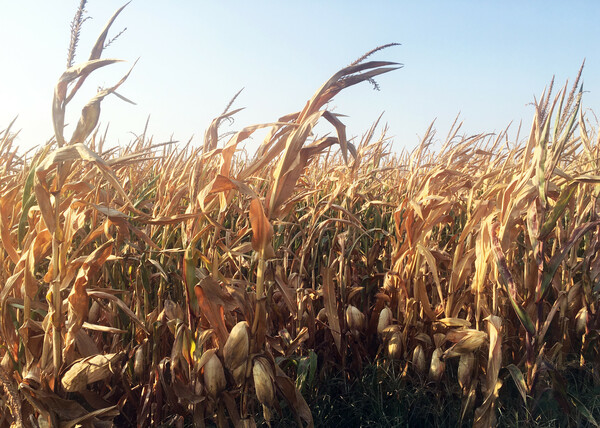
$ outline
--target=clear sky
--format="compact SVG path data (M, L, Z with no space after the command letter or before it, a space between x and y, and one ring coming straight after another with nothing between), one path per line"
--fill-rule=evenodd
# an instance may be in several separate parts
M368 83L349 88L331 102L337 113L346 114L347 135L362 135L383 110L395 147L413 148L434 118L439 138L443 140L459 112L465 134L502 131L512 120L515 132L520 119L528 130L532 119L534 95L538 97L555 74L557 87L574 78L585 57L583 108L600 111L600 2L596 1L205 1L181 0L177 1L133 0L114 23L109 37L127 26L127 30L102 56L128 60L95 72L68 108L67 122L75 124L82 106L100 86L107 87L117 82L139 56L139 61L129 79L117 92L138 103L134 107L110 95L102 104L101 126L109 124L109 144L125 144L142 131L147 117L151 115L149 131L158 143L173 138L200 144L211 119L220 114L235 92L245 87L234 107L243 107L231 129L275 120L282 115L300 110L315 91L329 76L376 46L392 42L403 44L376 54L373 58L404 63L404 68L377 78L381 91L374 91ZM21 129L17 142L24 149L44 142L52 136L50 109L54 83L65 69L70 24L79 0L30 0L26 2L0 0L0 129L4 129L17 114L15 129ZM113 12L125 2L121 0L89 0L86 10L91 18L84 25L76 62L86 60L95 39Z

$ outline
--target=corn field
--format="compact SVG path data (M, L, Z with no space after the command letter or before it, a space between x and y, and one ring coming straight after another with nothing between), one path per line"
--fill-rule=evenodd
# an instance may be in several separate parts
M597 125L591 124L581 107L580 77L553 96L552 85L536 103L531 128L512 140L507 133L462 136L456 123L441 148L434 150L435 133L431 127L415 150L392 153L390 138L376 124L359 139L348 141L341 118L326 108L340 91L401 67L398 63L361 59L331 76L300 109L272 122L244 128L234 134L221 134L220 124L240 111L230 106L208 126L202 146L156 143L144 133L126 146L109 150L97 128L101 102L126 82L129 72L113 87L99 91L81 110L81 117L70 138L64 135L65 113L72 98L92 72L117 60L101 58L107 35L121 8L110 20L85 62L74 65L72 55L55 88L52 109L55 137L33 154L20 155L10 125L0 136L0 427L213 426L247 427L276 424L286 411L299 426L324 426L313 415L303 393L336 372L348 381L358 378L367 364L382 367L399 378L436 388L449 382L458 383L461 423L479 427L496 426L501 389L512 387L526 409L546 390L552 390L559 404L577 421L597 427L598 408L591 410L564 388L564 372L579 369L600 386L598 334L600 327L600 143ZM254 156L244 155L239 146L260 130L268 131ZM315 137L311 131L319 121L330 125L334 136Z

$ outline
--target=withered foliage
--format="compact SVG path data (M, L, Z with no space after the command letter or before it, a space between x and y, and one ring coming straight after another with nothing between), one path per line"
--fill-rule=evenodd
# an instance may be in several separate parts
M110 88L99 92L85 107L70 141L63 136L65 108L90 73L117 60L100 58L109 29L120 9L102 32L87 62L69 66L56 85L53 109L56 138L32 156L18 156L10 126L0 136L0 426L181 426L185 423L254 426L258 413L267 421L278 417L285 402L300 426L313 426L312 414L301 392L309 366L288 364L293 358L316 356L310 376L318 378L342 370L349 379L360 375L364 363L395 364L403 375L420 372L432 382L441 382L455 357L463 396L462 417L483 428L496 424L495 403L504 380L513 379L525 403L549 385L560 395L560 371L571 365L586 365L597 374L600 277L599 207L600 147L597 132L589 126L580 108L581 94L564 88L552 102L550 95L541 96L527 140L510 142L506 134L461 137L456 125L440 151L431 150L435 135L431 127L416 150L393 155L385 131L376 138L376 124L355 146L347 140L343 123L326 105L339 91L399 67L394 62L357 62L333 75L298 112L283 116L275 122L244 128L221 143L218 124L238 111L228 109L210 125L201 148L157 144L143 135L126 147L106 151L96 129L102 99L115 91L129 75ZM260 128L269 131L252 159L237 154L238 145ZM336 135L316 139L311 131L320 119L331 123Z

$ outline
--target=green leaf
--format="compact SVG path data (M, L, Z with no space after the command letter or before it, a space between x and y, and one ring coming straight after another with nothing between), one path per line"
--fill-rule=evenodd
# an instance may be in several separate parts
M313 384L317 367L317 355L311 350L308 356L300 358L298 363L297 372L296 386L300 391L304 392L306 388L310 388Z
M569 251L578 240L586 233L590 230L600 225L600 220L596 220L596 221L585 223L574 230L571 237L560 251L555 254L545 268L540 289L536 291L536 303L542 300L547 292L554 276L560 265L567 255Z
M35 193L30 194L26 200L25 197L25 192L24 194L21 216L19 220L18 231L18 238L19 248L22 249L23 242L26 232L28 215L29 211L37 202L36 198Z
M19 248L22 248L22 242L25 236L27 223L28 214L31 207L35 205L36 203L35 193L31 191L33 190L36 168L39 162L34 162L36 163L32 164L24 185L22 201L22 211L21 216L19 220L18 233L18 238Z
M596 427L600 426L593 416L591 412L589 410L577 397L572 394L568 394L569 397L575 405L578 411L586 418L589 423Z
M507 368L517 387L523 400L525 405L527 405L527 387L522 373L520 369L513 364L509 364L506 368Z
M312 350L310 350L309 355L309 368L308 385L313 385L317 368L317 354Z
M518 317L520 321L523 326L532 336L535 335L535 327L531 319L525 310L519 306L517 302L513 298L509 293L510 302Z
M555 227L558 220L561 217L570 201L574 195L577 188L577 184L575 183L563 188L560 195L558 200L555 205L550 216L543 225L542 228L539 239L541 241L545 240Z
M507 290L511 304L524 328L533 336L535 333L535 327L526 311L520 307L517 301L518 296L515 283L507 264L506 260L496 233L497 225L496 225L491 234L492 242L492 251L496 261L499 273L503 279L503 284Z
M547 116L545 121L542 125L542 133L537 135L538 139L537 144L534 150L535 174L533 178L533 184L537 187L539 198L543 208L546 208L547 200L546 190L547 186L545 177L546 175L546 163L548 147L549 129L551 120L550 119L554 105L553 104L551 109Z
M195 271L198 259L195 253L195 244L193 241L184 252L184 261L183 265L184 269L184 276L186 285L187 297L189 300L189 304L194 314L199 314L199 307L195 291L195 287L197 283L197 277Z

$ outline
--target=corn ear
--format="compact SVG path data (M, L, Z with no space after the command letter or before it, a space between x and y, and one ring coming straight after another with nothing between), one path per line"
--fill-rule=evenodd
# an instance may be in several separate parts
M93 300L88 314L88 322L92 324L96 324L99 318L101 308L97 301Z
M438 321L447 327L470 327L471 325L472 324L468 321L464 319L458 318L443 318Z
M248 358L249 350L249 324L245 321L240 321L232 329L226 342L223 349L223 355L225 367L232 372L240 366L245 364Z
M441 348L436 348L432 354L429 373L429 378L437 383L441 378L445 369L445 362L441 360L441 355L442 357L443 352Z
M388 307L384 307L380 313L378 322L377 331L380 336L383 334L384 329L390 325L391 325L393 316L391 309Z
M402 355L402 333L399 331L395 331L391 336L389 341L387 345L387 353L390 358L396 359L400 359Z
M433 342L436 348L441 348L444 343L446 340L446 335L442 333L435 333L433 336Z
M465 393L469 390L472 378L473 369L475 361L474 353L470 352L461 355L460 357L458 369L458 380L461 387Z
M457 342L444 353L444 358L449 358L472 352L476 350L484 343L488 340L488 334L483 331L472 329L466 329L452 332L456 334L449 334L446 336L449 340Z
M143 346L139 346L135 353L134 362L134 373L139 380L143 375L145 365L144 362L144 350Z
M582 336L585 333L588 315L588 313L587 309L584 305L579 311L576 316L576 322L575 329L578 336Z
M246 370L247 372L246 364L243 364L239 366L232 370L232 374L234 379L238 385L241 385L246 377Z
M363 330L365 323L365 317L363 313L359 309L352 305L348 305L346 309L346 322L349 329L354 332Z
M273 371L268 361L262 357L258 357L254 360L253 367L253 377L257 398L264 406L268 406L272 404L275 396L275 393L273 383Z
M203 367L204 371L204 381L205 387L209 395L215 400L226 385L226 381L222 364L218 356L214 353Z
M413 365L417 371L421 373L425 372L426 368L426 363L425 354L423 348L421 344L418 344L414 349L413 351L412 360Z

